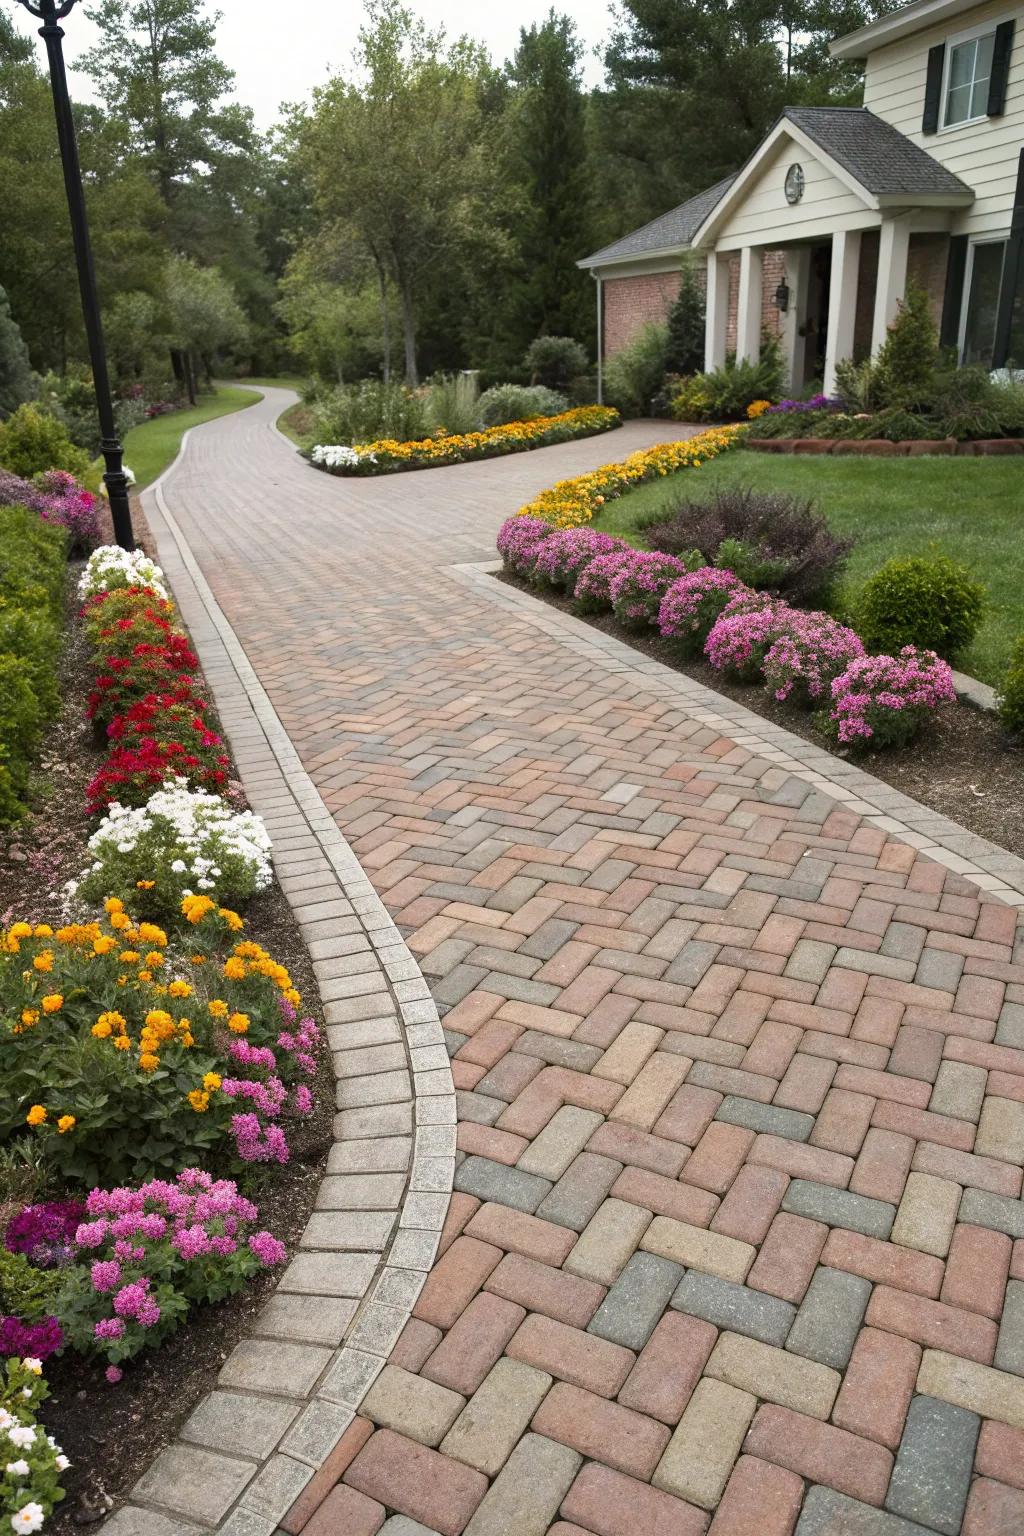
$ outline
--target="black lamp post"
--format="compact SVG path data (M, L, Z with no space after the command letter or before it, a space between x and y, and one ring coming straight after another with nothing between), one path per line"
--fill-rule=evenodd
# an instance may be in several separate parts
M117 434L112 401L78 151L62 48L63 31L58 23L69 14L77 0L19 0L30 13L44 23L38 31L46 44L61 157L101 434L101 449L106 467L104 476L117 543L128 551L134 548L127 480L123 465L123 449Z

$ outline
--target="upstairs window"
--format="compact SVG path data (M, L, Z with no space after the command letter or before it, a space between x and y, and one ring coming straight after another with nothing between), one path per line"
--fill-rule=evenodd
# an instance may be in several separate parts
M994 29L950 44L946 50L947 64L942 126L946 128L987 117L996 33Z

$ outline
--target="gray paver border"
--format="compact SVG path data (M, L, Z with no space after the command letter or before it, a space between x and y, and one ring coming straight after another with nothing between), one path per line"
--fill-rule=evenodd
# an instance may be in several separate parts
M215 1387L197 1406L204 1418L159 1454L134 1490L132 1501L107 1520L104 1529L118 1536L159 1528L183 1536L216 1530L226 1536L272 1536L299 1493L335 1448L405 1325L436 1254L454 1175L456 1124L454 1087L438 1014L421 971L302 764L272 704L204 577L162 494L162 475L142 499L159 558L194 643L251 806L264 817L274 844L276 873L314 956L336 1071L339 1107L329 1173L344 1142L357 1139L366 1171L350 1173L352 1184L372 1178L379 1193L373 1146L403 1142L406 1171L402 1190L384 1211L318 1211L320 1228L339 1219L340 1235L330 1246L304 1238L253 1332L227 1359L220 1398ZM239 1392L287 1423L250 1456L220 1449L224 1423ZM350 1042L364 1056L366 1043L402 1041L404 1066L386 1071L388 1102L382 1105L350 1085L382 1082L376 1068L350 1076L337 1057L357 1024L361 1033ZM304 1281L288 1282L298 1260L311 1259L340 1282L319 1298ZM326 1346L315 1313L351 1311L339 1346ZM328 954L332 928L343 941L341 952L357 948L367 969L352 979L343 960ZM197 1510L194 1485L180 1472L197 1454L203 1457L204 1505ZM308 1333L282 1328L275 1319L290 1310L314 1314ZM366 1242L345 1241L344 1228L367 1228ZM362 1129L368 1118L381 1121L376 1133ZM190 434L185 434L177 463L186 454Z
M807 741L672 668L652 660L626 643L547 603L530 592L494 579L501 566L500 560L448 566L453 578L472 588L475 596L512 609L535 627L556 637L576 653L606 672L630 672L655 697L673 699L692 718L729 735L731 739L831 797L895 839L911 845L980 888L987 895L1017 907L1024 907L1024 859L973 833L880 780L857 765Z

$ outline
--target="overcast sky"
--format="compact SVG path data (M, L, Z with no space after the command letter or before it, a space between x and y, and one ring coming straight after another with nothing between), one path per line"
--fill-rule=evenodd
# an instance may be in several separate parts
M268 128L277 116L280 102L300 100L333 72L348 66L363 11L360 3L325 5L314 0L218 0L208 0L208 10L222 12L218 33L218 52L235 73L238 99L253 108L260 128ZM552 0L520 0L514 5L487 0L410 0L411 7L433 27L443 24L450 34L468 33L486 46L494 61L500 63L512 54L522 26L545 17ZM604 71L592 52L606 37L610 24L608 0L559 0L557 10L573 15L586 51L587 83L598 83ZM65 22L65 49L69 64L96 40L97 31L78 4ZM22 31L32 32L33 19L11 0L0 0L6 10L14 13ZM88 82L71 70L72 91L83 99L91 94ZM42 62L43 44L37 43Z

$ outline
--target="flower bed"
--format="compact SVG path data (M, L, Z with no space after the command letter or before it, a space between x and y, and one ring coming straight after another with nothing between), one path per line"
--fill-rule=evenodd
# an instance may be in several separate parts
M636 486L686 468L696 468L723 452L735 443L744 429L737 426L710 429L688 439L658 445L638 451L623 461L609 464L587 474L559 482L520 509L519 516L538 518L558 528L576 527L588 523L605 503L620 496Z
M368 444L346 445L318 445L309 450L308 459L315 467L336 475L370 475L455 464L533 449L598 434L620 426L621 419L617 411L603 406L583 406L556 415L511 423L465 434L446 435L405 442L384 439Z

